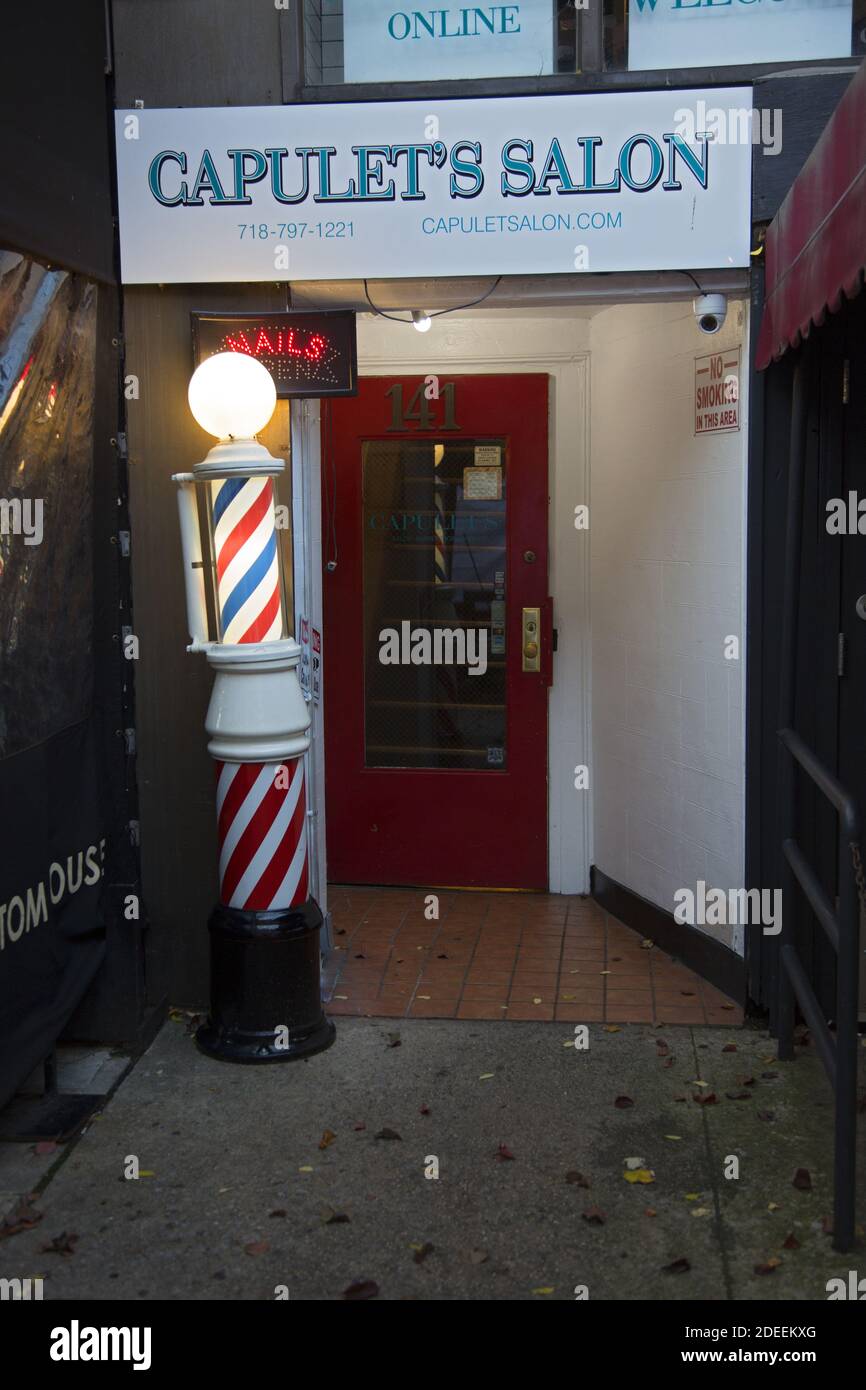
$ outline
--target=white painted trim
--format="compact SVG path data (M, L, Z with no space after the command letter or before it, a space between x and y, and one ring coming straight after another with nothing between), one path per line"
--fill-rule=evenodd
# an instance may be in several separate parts
M311 399L292 401L291 406L292 511L295 631L299 638L299 617L304 614L312 625L322 631L322 540L320 402ZM310 892L326 915L326 927L321 940L322 951L331 946L327 907L327 868L326 859L323 709L310 701L311 747L305 756ZM321 695L324 701L324 680Z

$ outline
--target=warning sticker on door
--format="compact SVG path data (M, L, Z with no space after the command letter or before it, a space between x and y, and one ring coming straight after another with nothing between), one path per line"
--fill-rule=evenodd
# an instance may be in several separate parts
M695 358L695 435L740 430L740 347Z
M495 445L476 445L474 449L474 463L476 467L499 467L501 463L501 446Z
M502 471L500 467L470 467L463 470L463 488L464 498L468 500L500 500L502 495Z

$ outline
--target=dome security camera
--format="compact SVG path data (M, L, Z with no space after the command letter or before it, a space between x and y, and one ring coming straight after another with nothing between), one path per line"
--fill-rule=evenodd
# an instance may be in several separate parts
M722 294L708 294L697 297L693 302L693 309L699 330L705 334L711 335L717 333L721 328L725 320L727 311L727 297Z

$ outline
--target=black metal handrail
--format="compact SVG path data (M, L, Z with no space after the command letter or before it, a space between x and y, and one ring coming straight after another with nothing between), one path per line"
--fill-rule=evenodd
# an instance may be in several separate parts
M859 927L859 897L852 848L859 845L861 826L856 802L796 732L787 728L779 730L779 743L835 808L839 817L838 904L836 910L794 838L785 838L782 848L790 872L798 882L837 955L836 990L836 1026L835 1039L792 941L784 910L779 960L776 1025L779 1059L788 1061L794 1057L793 1031L795 998L814 1037L817 1052L835 1093L834 1141L834 1248L844 1253L852 1248L855 1235L855 1180L856 1162Z

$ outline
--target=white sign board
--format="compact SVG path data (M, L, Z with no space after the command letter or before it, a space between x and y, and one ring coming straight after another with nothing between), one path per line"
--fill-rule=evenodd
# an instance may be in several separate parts
M740 348L736 347L695 358L695 435L740 430Z
M441 101L417 102L135 110L116 113L122 279L128 283L231 282L592 272L741 267L749 265L751 145L744 140L710 141L683 129L682 109L698 100L721 107L752 108L751 87L682 92L667 91Z
M553 0L521 0L517 3L477 7L451 6L433 9L403 9L392 0L343 0L344 77L346 82L383 82L549 73L553 72Z
M673 69L850 56L852 41L852 0L628 0L628 65L630 70Z

